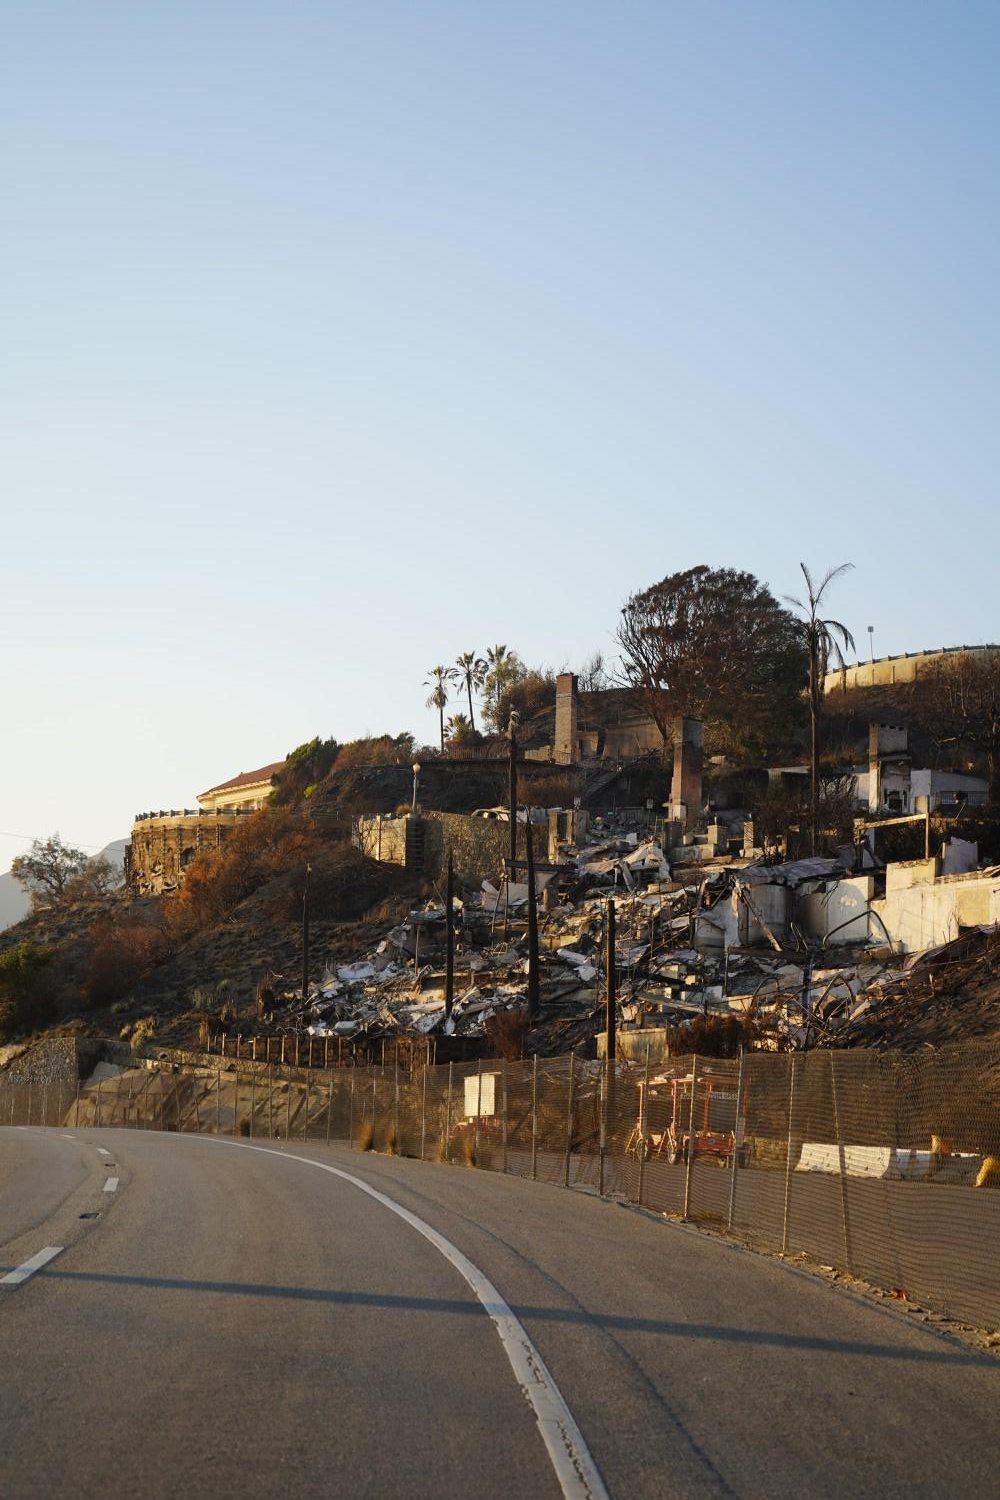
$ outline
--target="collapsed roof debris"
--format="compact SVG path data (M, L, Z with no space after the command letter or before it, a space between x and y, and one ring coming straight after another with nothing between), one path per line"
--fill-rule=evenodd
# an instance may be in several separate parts
M714 857L686 858L687 844L665 851L663 825L649 838L611 818L579 821L579 839L557 837L535 879L540 899L540 1015L524 1044L543 1054L566 1046L568 1036L590 1043L602 1028L606 978L606 925L609 899L615 907L618 1023L623 1032L689 1023L698 1017L729 1017L759 1046L804 1048L848 1037L896 1001L921 969L887 933L893 910L875 891L939 883L938 866L853 872L855 850L775 864L720 843ZM445 1015L446 909L441 899L416 907L371 951L323 975L304 999L299 991L286 992L287 1023L316 1037L336 1037L364 1046L386 1037L483 1039L490 1042L490 1022L506 1013L521 1012L519 1024L527 1028L528 947L525 921L529 890L525 880L484 879L455 900L456 951L453 1009ZM947 882L980 880L997 872L945 876Z

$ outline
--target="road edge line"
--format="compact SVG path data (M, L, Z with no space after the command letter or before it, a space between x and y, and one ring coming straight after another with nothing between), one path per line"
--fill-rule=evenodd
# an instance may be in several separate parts
M490 1279L454 1244L425 1221L372 1185L344 1170L294 1153L240 1142L203 1136L209 1143L267 1154L322 1170L351 1184L398 1216L436 1248L466 1281L493 1323L517 1381L536 1418L537 1426L565 1500L611 1500L595 1461L569 1407L528 1332Z

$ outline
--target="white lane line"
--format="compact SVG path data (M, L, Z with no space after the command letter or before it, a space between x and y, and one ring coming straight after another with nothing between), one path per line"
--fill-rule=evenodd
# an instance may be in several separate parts
M109 1193L117 1191L119 1184L119 1178L115 1176L106 1179L103 1188L104 1193Z
M200 1138L218 1144L269 1154L322 1170L346 1181L397 1215L437 1248L466 1281L493 1322L521 1390L534 1411L540 1433L565 1500L611 1500L595 1462L565 1400L528 1333L493 1283L450 1241L422 1219L385 1194L350 1173L315 1160L290 1153L206 1136Z
M42 1250L0 1279L0 1286L16 1286L27 1280L46 1264L62 1252L64 1247L49 1246Z
M76 1140L75 1136L69 1134L63 1133L63 1138L69 1140Z
M106 1148L97 1147L96 1149L98 1153L105 1157L108 1157L112 1154Z

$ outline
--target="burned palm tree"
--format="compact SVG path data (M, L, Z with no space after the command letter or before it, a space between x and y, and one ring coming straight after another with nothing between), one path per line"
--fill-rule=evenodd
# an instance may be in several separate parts
M815 582L806 564L799 563L807 585L806 601L787 596L785 601L799 611L801 632L808 658L808 687L811 733L810 759L811 795L810 821L811 827L811 851L814 856L817 852L819 816L819 764L818 725L822 709L825 675L832 663L835 667L844 667L844 650L856 650L854 638L847 626L837 620L822 617L821 612L826 591L835 580L853 568L853 564L845 563L830 569L819 582Z

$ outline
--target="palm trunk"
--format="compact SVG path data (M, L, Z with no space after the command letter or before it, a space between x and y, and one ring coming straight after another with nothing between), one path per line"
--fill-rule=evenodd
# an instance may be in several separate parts
M809 684L811 729L811 750L810 759L811 781L811 852L814 857L818 850L819 793L818 715L819 711L816 692L817 672L818 665L815 650L810 650Z
M818 846L818 834L819 812L818 781L819 770L818 759L818 737L817 712L815 703L811 703L811 853L815 857Z
M440 734L440 744L442 757L444 755L445 749L444 714L444 706L442 702L439 706Z
M473 736L475 733L475 727L472 696L471 685L471 679L467 677L467 689L469 709L470 725Z

